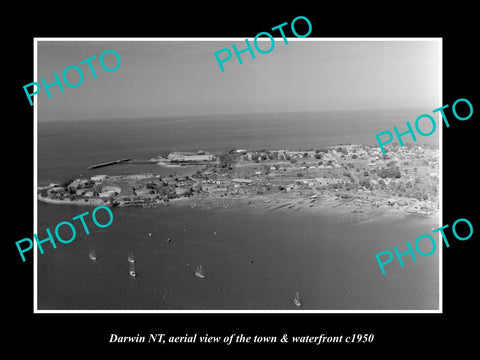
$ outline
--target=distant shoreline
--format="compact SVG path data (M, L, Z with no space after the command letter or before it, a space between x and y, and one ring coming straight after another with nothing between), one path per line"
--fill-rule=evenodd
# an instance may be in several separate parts
M281 115L314 114L347 113L357 113L362 112L366 113L374 111L391 112L403 112L408 111L417 114L427 111L431 111L431 108L434 108L435 104L428 106L418 106L405 108L401 107L371 108L341 109L301 111L282 111L260 112L217 113L207 114L164 115L160 116L148 116L135 118L129 117L103 118L88 118L78 119L80 118L66 120L67 122L78 123L106 121L107 122L117 122L160 121L176 121L202 119L211 119L219 117L223 119L233 117L275 116ZM51 118L39 121L39 125L44 124L56 124L61 123L65 119L49 119Z

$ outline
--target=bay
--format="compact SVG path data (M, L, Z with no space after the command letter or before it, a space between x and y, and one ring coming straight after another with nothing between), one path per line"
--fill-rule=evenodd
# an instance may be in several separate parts
M362 222L354 221L351 216L339 216L307 211L267 211L261 208L241 206L208 210L173 205L154 209L132 208L114 208L114 222L108 228L100 229L89 219L90 236L83 233L78 223L76 240L69 244L59 244L57 250L46 245L45 254L38 254L38 308L64 310L237 310L294 310L293 298L296 291L300 293L303 310L407 310L438 309L439 285L438 251L429 257L421 257L414 263L409 255L404 257L406 266L402 268L398 263L387 265L387 275L382 275L374 255L396 246L405 252L407 239L412 243L420 234L429 233L439 220L409 216L403 218L383 217ZM93 170L86 169L92 164L124 158L147 159L172 150L193 150L222 151L234 148L257 149L306 149L346 143L375 143L374 134L413 119L421 113L419 109L311 113L264 114L152 119L93 120L66 122L41 122L38 129L38 185L81 175L125 173L175 171L150 165L119 165ZM93 208L38 203L38 232L40 239L46 237L45 228L53 229L58 224ZM137 278L129 277L127 255L131 250L135 254ZM201 280L193 275L198 264L203 266L207 277ZM97 253L96 263L89 260L88 253L93 248ZM435 142L438 136L421 140Z

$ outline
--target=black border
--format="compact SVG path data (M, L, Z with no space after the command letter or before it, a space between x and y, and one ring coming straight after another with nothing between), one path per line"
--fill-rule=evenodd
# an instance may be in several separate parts
M443 314L33 314L33 258L22 264L13 242L33 234L33 110L26 101L22 86L33 80L33 37L248 37L301 15L309 18L313 27L312 37L443 37L443 104L451 104L459 98L468 98L474 106L474 117L464 122L452 120L450 128L443 128L443 224L451 224L459 218L468 218L478 228L478 215L474 212L476 175L475 127L480 109L476 80L480 79L476 52L474 9L465 5L422 9L404 2L382 7L359 3L353 6L344 2L334 9L321 3L297 9L278 3L273 4L265 11L245 3L213 5L205 3L195 10L188 2L174 10L164 4L109 4L102 7L92 3L81 6L43 7L39 4L18 11L19 17L14 25L2 24L8 62L4 68L7 79L4 95L7 112L5 137L2 143L5 163L5 181L4 204L7 209L6 236L2 244L8 268L4 296L7 300L7 346L21 352L23 343L31 345L35 355L64 356L72 352L94 355L107 351L111 354L129 349L161 356L167 352L178 354L184 350L204 350L209 353L226 350L255 352L260 349L272 352L294 349L296 353L307 352L340 354L343 350L373 354L380 348L388 349L383 356L398 352L410 356L423 351L430 355L439 350L461 347L464 352L473 347L475 323L469 324L476 307L476 285L475 258L478 252L478 231L467 242L452 241L449 249L444 248ZM250 335L282 335L327 334L374 333L376 338L372 344L282 345L235 344L230 346L197 344L164 346L157 344L108 344L110 332L121 334L167 333L171 335L193 334L228 335L232 333Z

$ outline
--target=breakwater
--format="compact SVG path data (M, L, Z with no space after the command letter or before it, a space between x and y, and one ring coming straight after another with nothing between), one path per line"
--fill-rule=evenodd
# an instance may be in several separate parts
M92 169L93 169L97 168L111 165L120 163L127 162L131 160L130 158L124 158L126 159L122 159L114 161L104 163L93 165L87 168Z

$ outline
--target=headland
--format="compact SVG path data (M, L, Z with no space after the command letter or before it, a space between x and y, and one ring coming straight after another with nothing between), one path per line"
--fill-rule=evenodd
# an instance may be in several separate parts
M195 152L173 152L164 157L160 156L146 161L173 170L167 177L152 173L121 175L100 175L72 179L38 188L38 200L58 204L156 207L174 204L210 208L227 207L241 204L259 206L273 210L293 211L306 210L326 210L330 212L349 213L366 216L400 213L428 216L437 214L439 201L439 149L430 145L407 144L403 147L396 145L389 146L387 154L382 154L378 146L347 144L307 150L254 150L234 149L221 153L209 153L200 150ZM175 168L196 169L187 175L175 175Z

